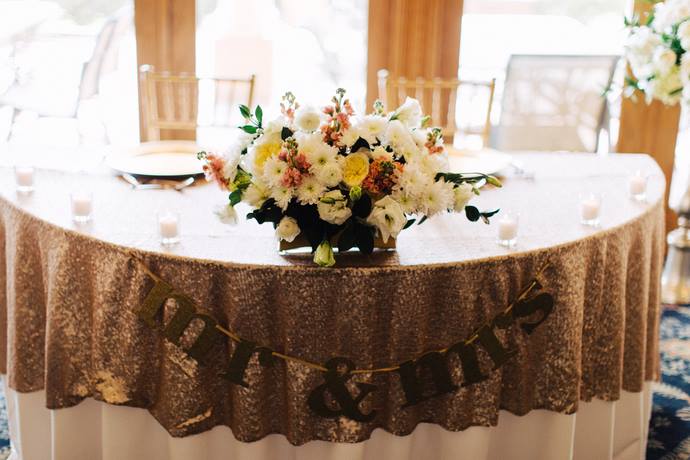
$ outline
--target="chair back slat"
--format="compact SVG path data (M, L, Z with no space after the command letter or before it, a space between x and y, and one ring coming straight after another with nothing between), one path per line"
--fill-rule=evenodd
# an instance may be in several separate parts
M147 140L160 140L160 129L189 131L201 126L231 126L230 114L235 106L240 103L252 106L255 80L254 74L247 78L201 78L186 74L173 74L166 72L157 73L152 66L142 66L140 70L140 78L142 93L142 103ZM205 124L199 121L200 94L213 98L212 104L201 105L210 108L210 116ZM204 85L209 82L204 91L200 92L199 87ZM242 93L246 97L240 100Z
M487 145L489 140L491 124L491 112L494 100L495 80L485 81L434 78L430 79L419 78L411 79L401 76L392 78L387 70L382 69L377 72L379 97L387 110L394 110L398 105L402 104L407 96L415 97L420 103L425 113L431 114L431 124L442 128L444 136L450 142L455 134L480 136L483 145ZM477 102L483 103L484 111L476 111ZM463 123L460 127L457 122L458 116L462 120L469 119L469 123ZM455 112L459 103L459 113ZM393 93L394 98L388 98ZM467 92L469 97L465 98Z

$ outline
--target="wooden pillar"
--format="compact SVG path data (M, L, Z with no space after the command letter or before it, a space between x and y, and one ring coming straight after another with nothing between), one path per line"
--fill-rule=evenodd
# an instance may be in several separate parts
M676 142L678 133L680 114L680 106L667 106L657 100L647 105L643 94L637 94L636 101L628 98L623 99L621 109L619 135L617 145L617 151L624 153L646 153L652 156L660 166L665 176L667 185L666 196L666 228L668 232L677 226L676 214L668 208L668 199L674 165ZM653 3L643 0L634 0L634 11L641 16L643 23Z
M367 110L378 97L377 82L377 71L383 68L389 70L391 77L402 76L410 78L425 77L457 78L458 74L461 20L462 16L463 0L369 0L367 83Z
M196 21L196 5L195 0L134 0L135 10L135 23L138 67L146 64L153 65L156 71L168 71L174 73L195 73L195 43ZM168 131L162 130L160 139L195 139L196 131ZM146 131L142 114L141 85L139 89L140 137L142 141L146 141Z

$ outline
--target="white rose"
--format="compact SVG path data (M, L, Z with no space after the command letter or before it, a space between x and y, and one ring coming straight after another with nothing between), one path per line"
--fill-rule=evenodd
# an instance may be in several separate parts
M340 190L334 190L325 194L317 204L319 216L322 220L335 225L342 225L352 214L351 210L347 206L347 198L342 194Z
M420 127L422 115L422 110L419 102L415 99L407 97L403 104L395 111L394 118L400 121L409 127Z
M222 223L227 224L235 224L237 221L237 215L234 207L229 204L224 204L226 205L221 205L216 207L214 211L216 215Z
M458 186L454 188L454 211L459 212L463 211L465 207L474 195L473 189L472 185L467 183L463 183Z
M666 74L672 69L676 62L677 57L674 51L665 47L661 46L656 49L653 56L653 60L655 68L662 74Z
M310 132L314 131L318 129L321 123L321 115L319 111L314 108L310 106L301 106L295 113L295 124L300 130Z
M375 226L379 231L382 239L384 243L388 241L389 237L396 237L406 224L406 218L401 205L394 200L389 195L376 202L370 214L367 218L367 222L371 225Z
M276 230L276 236L279 240L283 240L287 242L292 242L300 233L300 229L297 222L294 218L285 216L281 220Z

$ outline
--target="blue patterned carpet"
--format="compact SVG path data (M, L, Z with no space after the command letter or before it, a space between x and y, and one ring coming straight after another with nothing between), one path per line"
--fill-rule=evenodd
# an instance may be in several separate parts
M655 384L647 454L647 460L690 460L690 307L667 307L662 314L660 337L661 336L662 382ZM5 460L9 454L9 432L4 392L0 384L0 460Z
M662 314L660 335L661 341L660 347L661 351L662 381L654 385L654 394L647 453L647 460L690 460L690 307L667 307Z

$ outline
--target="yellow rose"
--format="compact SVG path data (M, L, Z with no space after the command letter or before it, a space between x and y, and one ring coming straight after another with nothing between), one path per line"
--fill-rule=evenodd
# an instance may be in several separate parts
M367 155L363 153L353 153L344 158L343 181L347 186L352 187L360 185L367 176L369 171L369 159Z
M262 174L264 165L268 159L278 154L281 148L281 142L265 142L255 147L254 157L253 162L254 169L257 173Z

